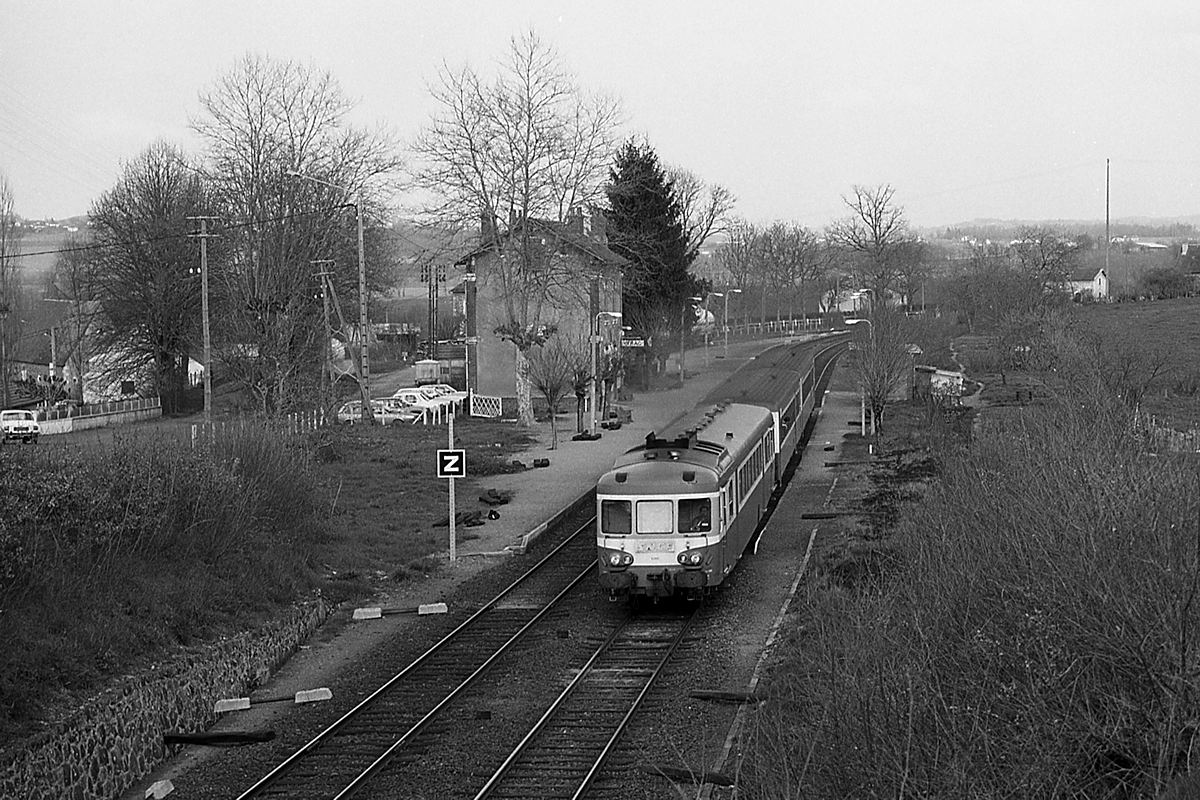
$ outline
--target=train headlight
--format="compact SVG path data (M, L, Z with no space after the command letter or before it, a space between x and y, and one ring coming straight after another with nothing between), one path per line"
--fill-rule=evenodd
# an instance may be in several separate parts
M634 562L634 558L632 554L624 551L603 549L600 558L601 563L610 568L620 569L628 567Z
M680 564L686 567L696 567L702 565L704 558L704 554L698 550L685 550L678 554L677 559Z

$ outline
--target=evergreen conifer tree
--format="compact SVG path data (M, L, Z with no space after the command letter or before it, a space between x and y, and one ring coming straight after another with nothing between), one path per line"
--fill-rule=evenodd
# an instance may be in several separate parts
M645 340L644 368L656 361L662 367L675 335L690 328L695 319L689 298L704 290L702 283L689 274L690 259L682 209L673 185L652 146L630 139L618 151L606 188L609 205L607 212L607 235L610 248L630 261L623 274L623 319L636 336Z

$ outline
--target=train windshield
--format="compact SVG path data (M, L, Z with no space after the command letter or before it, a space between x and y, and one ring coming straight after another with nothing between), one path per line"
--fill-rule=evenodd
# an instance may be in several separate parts
M674 530L674 516L673 512L674 502L669 500L641 500L637 502L637 525L636 529L639 534L671 534Z
M632 519L631 502L627 500L602 500L601 505L601 531L610 534L628 534L632 532Z
M679 533L696 533L711 531L711 504L709 498L687 498L679 500Z

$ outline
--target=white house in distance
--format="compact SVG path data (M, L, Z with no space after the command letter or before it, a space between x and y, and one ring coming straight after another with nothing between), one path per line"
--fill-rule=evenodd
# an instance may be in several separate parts
M1081 267L1072 271L1068 278L1068 289L1075 300L1096 300L1100 301L1109 299L1109 279L1106 272L1103 268L1089 267Z

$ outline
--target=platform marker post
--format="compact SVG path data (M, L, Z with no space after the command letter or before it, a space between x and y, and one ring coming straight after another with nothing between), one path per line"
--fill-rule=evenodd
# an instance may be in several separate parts
M449 516L448 520L449 534L449 559L452 564L456 559L456 521L455 478L466 478L466 454L464 449L454 449L454 418L452 414L448 417L448 449L437 451L437 477L449 479Z

